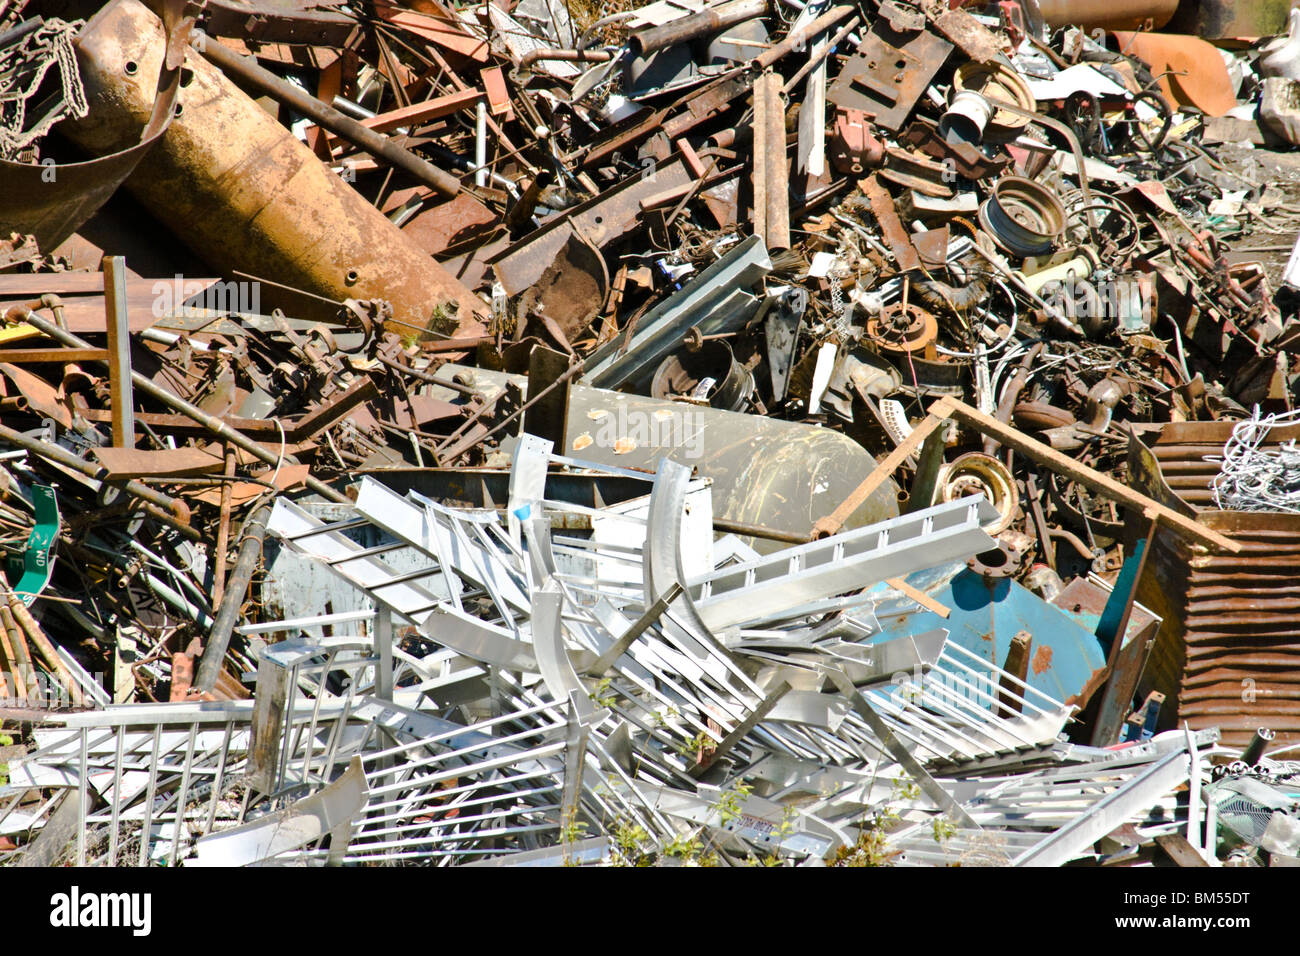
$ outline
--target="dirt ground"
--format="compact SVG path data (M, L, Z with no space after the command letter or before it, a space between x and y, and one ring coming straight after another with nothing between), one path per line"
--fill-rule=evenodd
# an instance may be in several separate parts
M1252 188L1237 219L1244 227L1238 238L1229 238L1233 261L1259 261L1264 264L1273 287L1277 288L1300 229L1300 150L1282 151L1237 144L1221 144L1211 149L1227 170L1214 178L1226 190Z

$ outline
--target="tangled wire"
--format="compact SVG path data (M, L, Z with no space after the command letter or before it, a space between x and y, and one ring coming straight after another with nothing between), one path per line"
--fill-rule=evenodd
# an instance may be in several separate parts
M1222 459L1207 456L1206 461L1221 461L1220 473L1210 482L1217 507L1224 510L1300 512L1300 449L1294 440L1284 442L1274 450L1265 450L1261 448L1273 428L1300 422L1300 411L1262 416L1257 405L1251 417L1234 426L1231 436L1225 445Z

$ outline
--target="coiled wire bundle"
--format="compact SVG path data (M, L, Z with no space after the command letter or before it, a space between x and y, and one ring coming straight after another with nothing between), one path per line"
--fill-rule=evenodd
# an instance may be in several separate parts
M1273 428L1300 423L1300 412L1262 415L1257 405L1251 417L1236 424L1225 446L1222 460L1207 456L1206 461L1221 461L1220 473L1210 482L1216 504L1222 510L1300 512L1300 449L1294 440L1285 441L1275 449L1263 450L1262 446Z

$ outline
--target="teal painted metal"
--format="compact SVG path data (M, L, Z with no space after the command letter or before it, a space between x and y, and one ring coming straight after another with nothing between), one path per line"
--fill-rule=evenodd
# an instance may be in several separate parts
M52 572L51 549L59 530L60 518L56 494L52 486L32 485L35 524L28 538L25 550L21 556L14 556L9 559L6 575L13 589L24 605L31 606L47 585Z
M1133 554L1124 561L1095 631L1104 655L1108 658L1115 639L1125 621L1125 611L1132 601L1135 584L1142 567L1142 561L1147 543L1145 537L1137 540Z
M1028 685L1061 701L1068 701L1086 690L1107 661L1095 632L1097 615L1077 614L1048 603L1010 578L988 580L963 565L950 565L945 568L913 574L907 580L950 609L950 616L946 619L907 600L879 604L874 612L884 632L871 639L874 644L909 634L943 627L950 632L949 640L1000 667L1005 662L1012 638L1022 629L1032 634ZM875 590L884 592L889 586L880 584Z

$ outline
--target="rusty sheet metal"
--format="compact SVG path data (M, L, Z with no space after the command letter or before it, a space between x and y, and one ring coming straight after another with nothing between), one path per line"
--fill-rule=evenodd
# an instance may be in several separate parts
M462 194L451 200L423 210L402 226L402 230L430 255L440 255L446 250L471 239L479 238L496 227L499 217L475 198Z
M1214 117L1222 116L1237 105L1234 88L1226 66L1215 47L1198 37L1121 31L1114 34L1122 52L1141 58L1149 65L1165 97L1175 106L1191 105Z
M93 455L106 470L106 480L121 480L151 476L179 477L204 475L219 473L224 468L224 455L195 448L187 448L152 450L118 447L93 448Z
M949 9L942 12L933 19L934 26L950 41L959 47L970 59L980 63L991 63L1001 54L1001 44L998 37L987 27L966 10L958 9Z
M692 178L680 155L676 155L645 175L629 178L596 197L564 213L549 218L537 229L512 245L492 262L493 271L509 295L517 295L538 282L576 232L598 249L620 238L637 225L641 210L640 202L667 190L688 185Z
M15 365L5 363L0 365L0 373L11 382L19 394L15 407L20 411L37 414L52 419L67 428L72 427L72 417L66 406L61 402L58 392L43 379Z
M841 107L859 110L873 117L876 125L892 132L898 131L906 121L913 107L947 59L953 48L952 43L924 30L912 36L897 33L883 20L878 20L828 89L826 97L829 102Z
M178 116L126 183L130 190L204 260L221 271L276 275L278 282L334 300L383 298L391 303L395 320L423 328L436 313L457 312L462 321L487 311L483 303L421 249L208 61L190 51L186 61L188 82L181 92ZM114 0L79 38L79 60L91 110L87 118L66 126L69 137L93 153L110 152L137 136L142 113L154 99L153 87L164 48L161 27L155 16L136 0ZM321 315L301 317L332 319L336 310L325 303ZM263 301L276 299L276 288L267 285L262 291Z
M1265 512L1215 511L1207 484L1219 467L1203 458L1221 453L1233 423L1192 422L1168 424L1148 446L1133 440L1130 450L1130 483L1158 492L1153 497L1171 504L1178 502L1209 527L1244 545L1240 554L1208 554L1158 527L1145 572L1138 586L1138 599L1166 619L1138 692L1159 691L1175 704L1162 715L1162 728L1185 720L1195 729L1220 726L1226 745L1245 747L1259 726L1278 731L1277 747L1300 743L1300 515ZM1300 428L1275 429L1265 446L1300 436Z
M134 144L123 144L119 150L84 162L64 164L26 164L0 160L0 218L5 230L33 235L42 252L49 253L89 220L127 178L162 135L172 119L182 71L161 60L152 104L142 112L142 127ZM169 43L185 48L193 21L184 0L166 0L163 13ZM111 8L106 6L89 21L83 32L91 30Z

